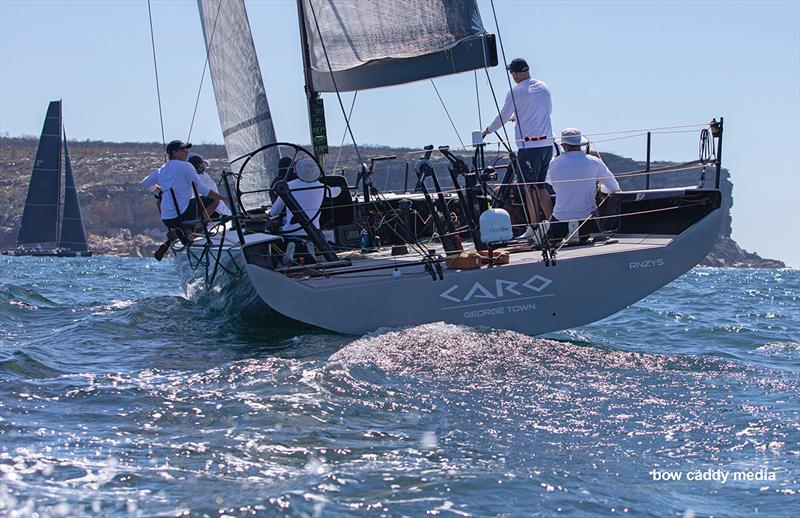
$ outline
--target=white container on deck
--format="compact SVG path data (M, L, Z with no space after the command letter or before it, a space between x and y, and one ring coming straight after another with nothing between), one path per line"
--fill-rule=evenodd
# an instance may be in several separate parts
M513 238L511 219L507 211L500 209L488 209L480 215L479 222L481 240L485 243L495 243L508 241Z

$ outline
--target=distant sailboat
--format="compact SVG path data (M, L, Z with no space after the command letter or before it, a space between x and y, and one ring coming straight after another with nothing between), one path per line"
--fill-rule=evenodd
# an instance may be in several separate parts
M41 134L25 204L16 249L4 251L5 255L27 255L69 257L82 256L91 256L88 246L68 151L66 135L62 122L62 104L60 100L50 102ZM63 142L64 189L62 210L61 184L62 168L62 136Z

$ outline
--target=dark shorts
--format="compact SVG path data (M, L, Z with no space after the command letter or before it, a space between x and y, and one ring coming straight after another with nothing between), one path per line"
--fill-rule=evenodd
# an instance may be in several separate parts
M553 146L530 148L523 148L518 150L518 157L525 183L544 183L553 153ZM544 185L535 187L544 188Z
M192 198L184 211L180 215L178 218L164 219L162 220L167 227L168 228L177 228L183 226L185 226L187 221L192 221L201 219L200 214L200 207L198 207L196 198ZM214 201L209 197L204 197L200 197L204 206L207 206Z

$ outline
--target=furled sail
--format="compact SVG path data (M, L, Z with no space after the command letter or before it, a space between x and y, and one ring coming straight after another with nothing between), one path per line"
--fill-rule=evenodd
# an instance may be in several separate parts
M304 44L308 54L312 90L319 92L335 91L334 82L340 91L359 90L404 83L496 65L497 56L494 38L484 30L476 0L372 0L368 2L355 2L351 0L302 0Z
M38 244L55 246L58 240L58 226L60 203L61 171L61 128L62 122L61 101L50 101L40 138L22 217L17 245Z
M198 4L218 111L228 158L232 161L276 140L274 128L243 0L198 0ZM244 193L241 199L247 210L269 204L269 197L266 191L277 171L277 158L268 153L260 153L248 162L238 188Z
M63 136L64 146L65 176L64 201L61 231L58 246L76 252L84 252L88 251L85 230L83 222L68 151L66 135L64 130Z

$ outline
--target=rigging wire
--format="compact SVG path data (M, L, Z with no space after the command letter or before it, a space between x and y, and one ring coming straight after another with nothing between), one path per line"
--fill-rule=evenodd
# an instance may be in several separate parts
M497 96L492 83L488 68L485 67L484 69L489 87L492 94L492 98L499 117L501 117L501 109L497 100ZM531 216L528 212L527 206L523 203L522 209L527 221L531 221ZM506 126L502 124L501 128L505 137L505 141L511 143ZM519 183L517 185L517 194L521 200L525 199ZM503 144L511 154L512 151L509 146L503 142ZM517 159L517 164L518 170L521 170L518 158ZM502 142L502 136L498 133L496 133Z
M335 76L319 25L314 7L313 2L309 2L308 5L311 11L321 46L325 56L326 62L334 88L340 108L345 119L346 127L352 141L360 163L363 163L363 159L356 140L353 133L351 125L344 106L338 86L336 82Z
M474 72L474 78L476 94L476 98L478 118L478 128L482 131L483 127L482 122L482 118L479 89L478 80L477 69L472 72Z
M224 0L219 0L219 2L215 16L211 34L206 49L206 57L197 94L191 121L187 137L187 142L190 141L201 94L205 76L210 57L210 50L214 37L219 14Z
M509 88L509 94L512 101L516 123L520 136L525 135L519 117L515 97L510 77L507 73L506 77ZM504 66L507 70L507 60L504 48L503 41L493 0L490 3L497 32L497 38L499 43ZM533 211L540 212L542 210L538 196L538 190L531 193L529 189L525 194L531 199ZM539 239L539 245L543 248L543 253L547 254L546 250L549 250L547 239ZM516 160L518 175L522 175L522 169L518 154L517 153ZM532 222L531 215L524 210L528 222ZM498 105L498 116L502 119L502 113ZM504 132L508 141L509 139L508 135L503 124ZM525 210L526 202L522 204ZM486 71L488 78L488 68ZM494 103L497 105L496 98Z
M150 32L154 66L159 113L161 131L162 141L162 147L163 145L165 156L166 154L166 147L164 126L159 80L156 53L156 48L154 38L154 34L152 18L151 4L150 0L147 1L149 20Z
M460 136L452 118L436 86L434 81L431 79L430 81L444 110L448 118L456 136L460 143L463 148L464 143Z
M338 102L344 118L345 118L346 128L350 136L360 164L364 165L364 161L353 133L349 118L346 112L330 61L329 55L323 39L314 7L313 2L309 2L308 5L314 19L315 26L326 61ZM408 243L423 257L427 256L423 247L415 245L417 243ZM401 235L397 233L391 226L390 230L404 240ZM373 200L373 206L377 206ZM387 200L383 199L384 203Z
M630 133L640 133L649 131L652 132L660 132L660 130L695 128L707 127L709 123L703 123L701 124L695 124L671 126L666 126L651 128L647 128L628 130L609 131L597 133L587 133L586 136L595 136Z
M334 174L339 163L342 151L343 145L344 147L344 142L347 136L347 129L345 129L339 147L335 163L331 172ZM355 91L353 97L348 115L348 119L352 117L352 113L356 102L358 91Z

